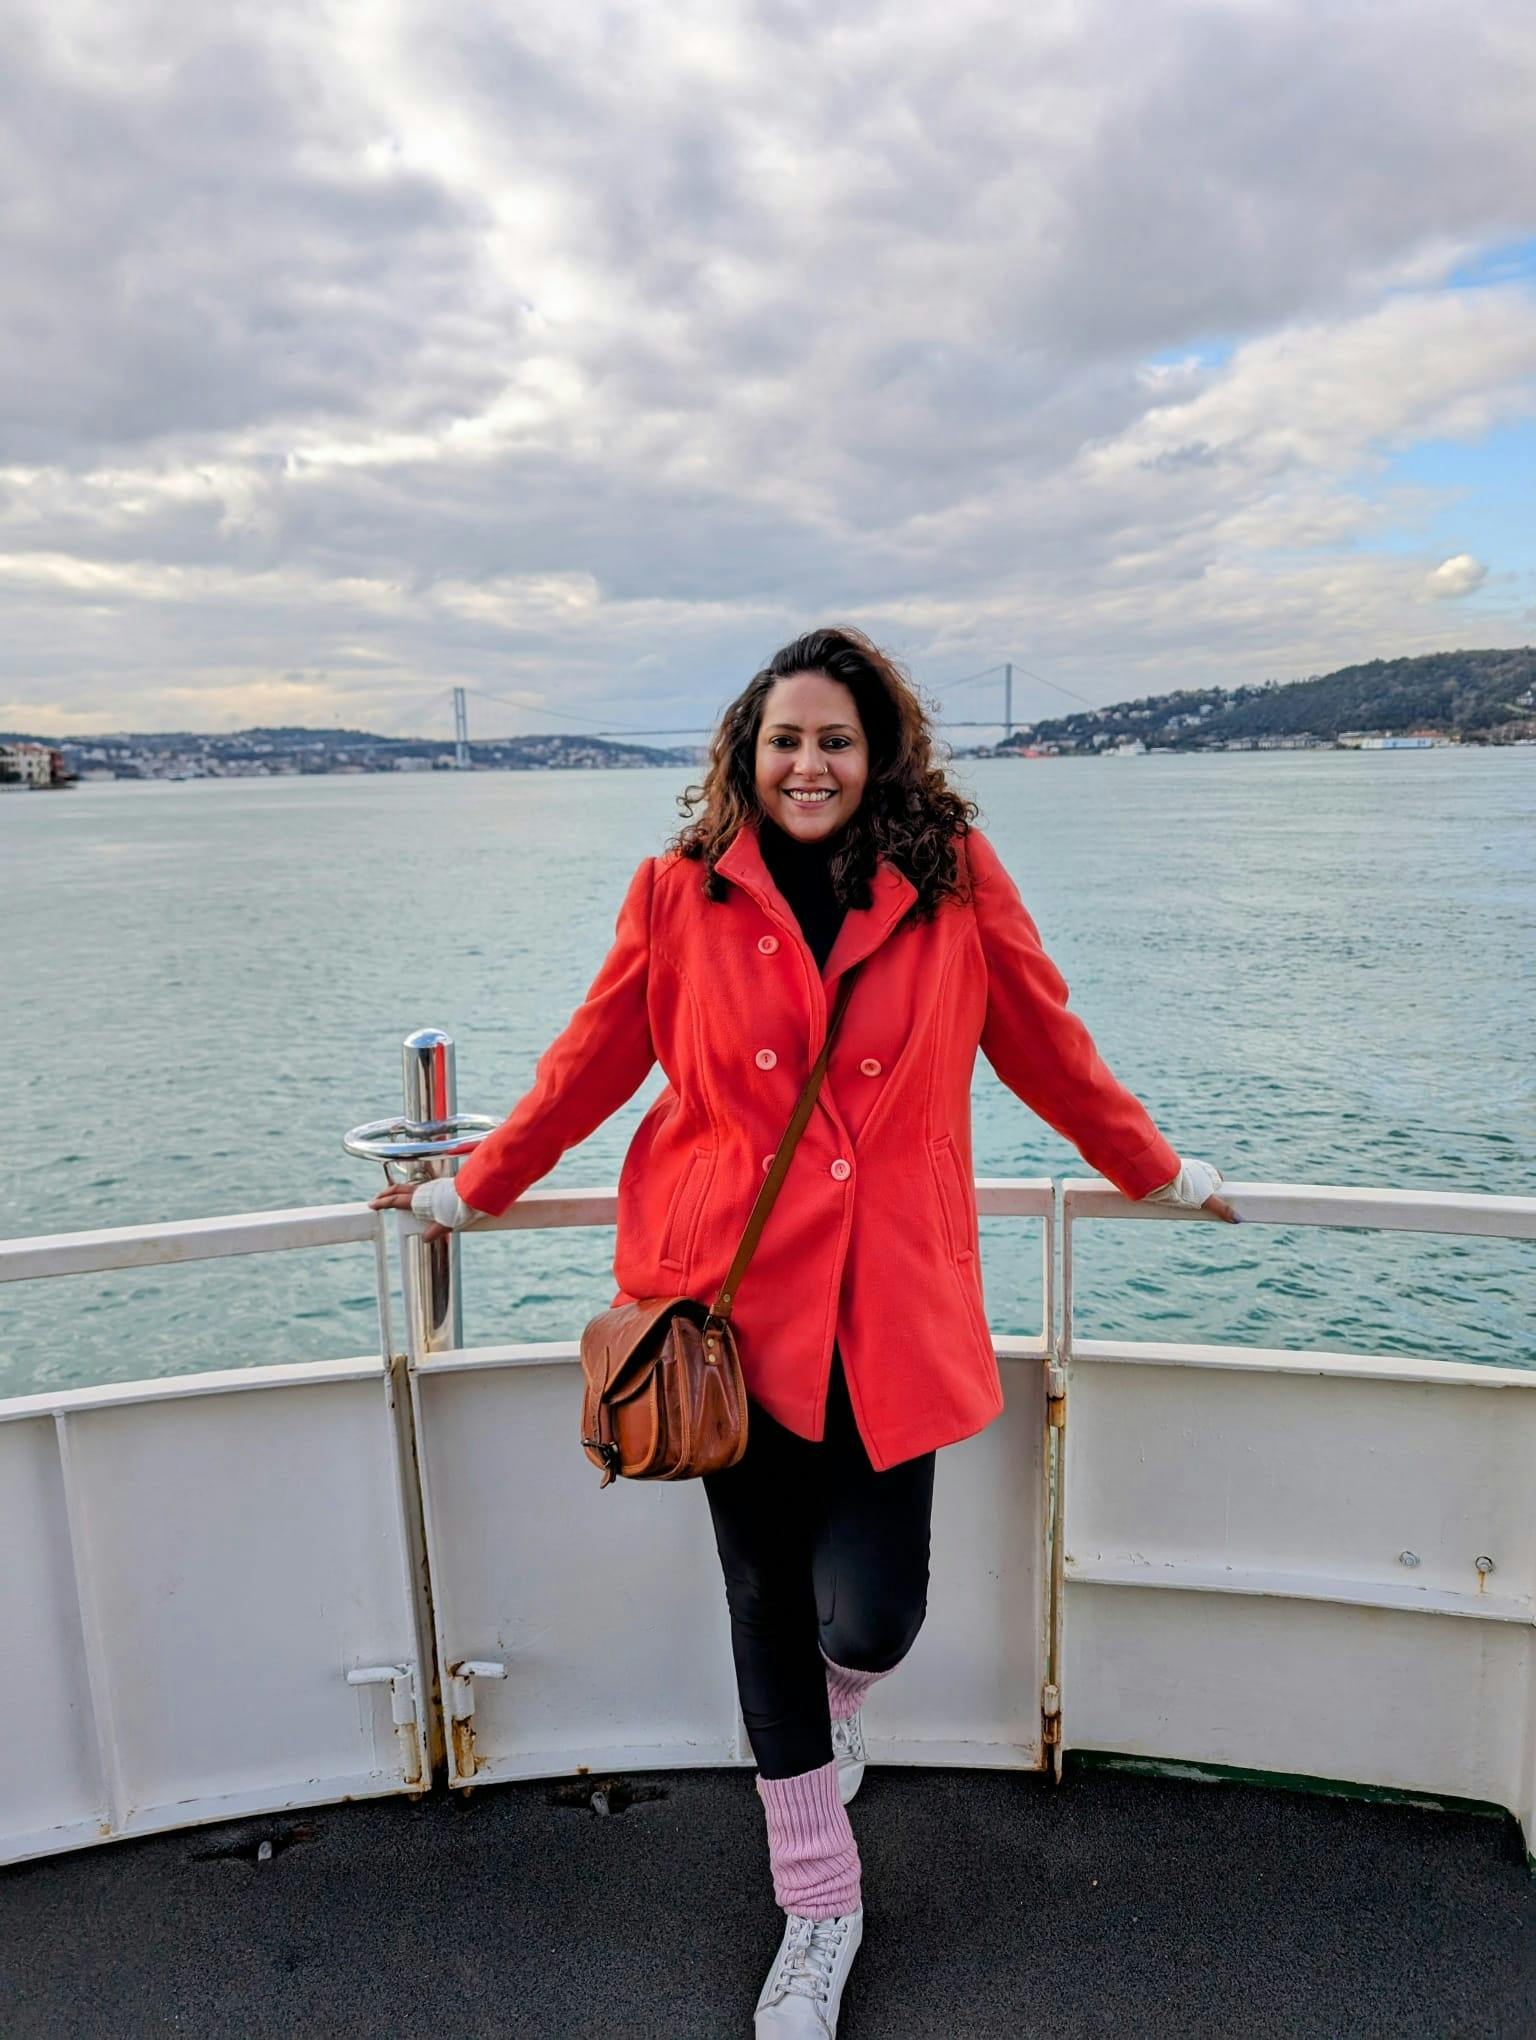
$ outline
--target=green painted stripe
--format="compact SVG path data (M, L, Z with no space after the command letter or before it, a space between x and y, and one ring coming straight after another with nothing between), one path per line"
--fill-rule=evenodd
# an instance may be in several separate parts
M1307 1774L1280 1773L1188 1760L1158 1758L1139 1754L1074 1748L1064 1753L1064 1771L1118 1771L1210 1782L1230 1782L1381 1803L1408 1805L1428 1810L1469 1814L1519 1823L1512 1811L1495 1803L1414 1789L1371 1785ZM1527 1847L1524 1854L1528 1873L1536 1880L1536 1855Z

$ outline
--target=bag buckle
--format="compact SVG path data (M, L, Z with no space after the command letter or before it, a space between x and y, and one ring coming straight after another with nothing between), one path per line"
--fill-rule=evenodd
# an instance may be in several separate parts
M620 1454L617 1445L611 1441L599 1438L583 1436L580 1441L583 1446L596 1453L605 1470L599 1491L612 1483L619 1471Z

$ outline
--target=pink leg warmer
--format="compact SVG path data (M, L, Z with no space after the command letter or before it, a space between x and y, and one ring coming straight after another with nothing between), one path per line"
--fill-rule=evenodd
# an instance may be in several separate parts
M889 1672L870 1672L842 1667L822 1652L826 1670L830 1717L832 1721L844 1721L858 1710L869 1687L879 1679L889 1676Z
M813 1919L837 1918L858 1909L861 1889L860 1860L849 1820L840 1798L835 1758L817 1769L782 1780L756 1779L765 1813L776 1902L786 1911Z

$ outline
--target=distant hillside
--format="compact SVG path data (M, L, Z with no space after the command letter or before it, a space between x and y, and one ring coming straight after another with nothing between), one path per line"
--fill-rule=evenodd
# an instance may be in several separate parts
M998 746L1002 750L1050 743L1064 749L1101 749L1113 742L1137 738L1150 747L1202 749L1267 738L1311 738L1327 744L1348 731L1392 736L1420 730L1479 743L1536 736L1536 647L1514 649L1454 651L1372 662L1288 683L1181 691L1035 722Z
M400 740L376 736L366 731L340 727L277 726L222 732L162 731L141 732L119 731L71 737L14 731L0 731L0 742L34 742L60 748L72 745L127 745L166 748L183 748L194 745L215 745L245 749L298 748L322 743L340 747L394 743Z
M58 749L67 772L86 778L175 779L454 769L456 748L449 739L387 737L356 729L279 726L227 732L118 732L64 738L0 732L0 742L34 742ZM558 733L470 741L470 757L474 769L517 770L562 770L668 766L693 768L699 760L696 748L668 749L583 734Z

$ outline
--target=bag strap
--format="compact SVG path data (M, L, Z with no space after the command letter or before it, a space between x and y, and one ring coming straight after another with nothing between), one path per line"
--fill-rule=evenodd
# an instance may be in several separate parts
M708 1317L720 1325L729 1323L736 1295L787 1173L796 1147L814 1107L826 1071L834 1038L862 965L857 965L843 974L821 1051L815 1062L751 1210L744 1233Z

